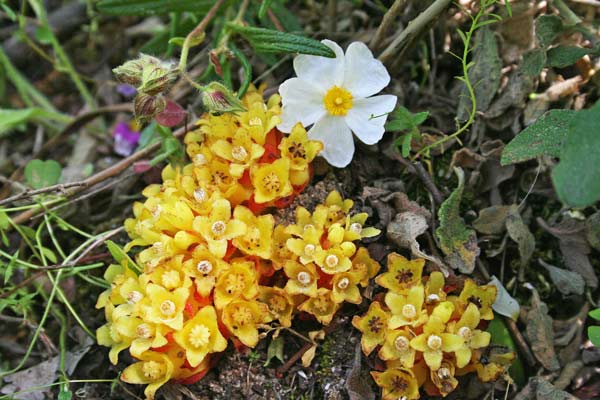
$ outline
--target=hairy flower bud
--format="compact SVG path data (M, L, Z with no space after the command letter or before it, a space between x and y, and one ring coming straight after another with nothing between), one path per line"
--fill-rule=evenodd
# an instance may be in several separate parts
M113 69L116 79L121 82L129 84L138 88L142 83L142 74L145 66L160 65L161 61L157 58L143 54L142 53L138 59L128 61L122 65Z
M166 100L160 95L156 96L152 96L145 93L140 92L136 97L134 101L134 111L136 120L142 123L148 122L150 120L159 113L165 109L166 105Z
M169 63L162 63L158 64L145 64L141 75L142 81L141 86L137 89L140 91L150 95L154 95L165 92L169 89L177 77L179 72L176 67Z
M228 112L245 111L245 108L241 101L225 86L217 82L212 82L206 86L202 94L202 101L204 105L210 112L223 113Z

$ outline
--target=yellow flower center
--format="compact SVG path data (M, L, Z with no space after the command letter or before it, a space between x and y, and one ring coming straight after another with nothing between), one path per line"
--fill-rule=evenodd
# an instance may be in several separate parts
M141 293L138 291L134 290L134 291L129 292L127 296L127 300L129 304L134 304L140 301L143 297L142 293Z
M188 335L188 340L191 345L196 348L200 348L207 345L209 341L211 333L209 329L205 325L201 324L196 324L190 331Z
M251 126L260 126L262 125L262 121L260 117L252 117L254 118L250 118L248 124Z
M461 327L458 331L458 335L460 336L467 341L471 339L473 334L471 329L469 327L463 326L465 327Z
M201 188L199 188L195 190L193 195L195 200L199 203L203 203L206 199L207 198L207 194L205 190Z
M142 323L136 327L136 335L140 338L149 339L152 335L152 333L149 325L145 323Z
M307 244L304 248L304 251L305 255L310 256L312 256L314 253L316 248L315 245L311 244Z
M211 262L207 260L199 261L196 267L198 271L199 272L203 274L207 274L211 272L213 268L213 266Z
M176 311L176 307L173 301L169 300L164 300L160 305L160 310L163 315L167 317L171 317L175 312Z
M193 161L195 165L200 166L202 166L207 164L207 160L205 156L202 154L196 154L194 157Z
M350 226L350 231L354 232L358 234L360 234L362 231L362 225L359 223L352 223Z
M142 366L142 371L144 376L151 381L155 381L159 379L163 374L163 365L155 361L145 361Z
M154 218L159 218L162 212L162 207L160 205L156 205L156 207L152 210L152 214Z
M336 116L344 116L347 114L348 110L352 108L353 102L353 97L351 93L347 90L338 86L334 86L328 90L324 97L324 105L329 114Z
M325 262L328 267L333 268L337 266L339 262L339 260L337 256L332 254L330 255L329 255L325 258Z
M308 286L311 282L312 280L310 274L305 271L302 271L297 274L297 278L298 282L304 286Z
M337 287L342 290L344 290L349 287L350 282L348 278L344 277L345 278L340 279L338 283L337 282Z
M444 367L441 367L437 372L438 377L443 380L450 378L451 374L450 370L448 368Z
M286 310L287 302L283 297L278 295L273 295L269 300L269 308L274 314L278 314Z
M276 192L280 189L281 185L280 179L279 178L275 172L270 172L264 176L262 180L263 185L265 189L269 192Z
M238 161L245 161L248 156L248 153L244 147L240 146L233 146L231 153L233 159L237 160Z
M417 314L417 311L414 305L410 304L407 304L403 306L402 310L402 314L405 318L410 319L415 318Z
M409 349L410 344L409 339L403 336L398 336L394 341L394 345L397 350L402 353L407 351Z
M440 349L442 345L442 338L436 335L430 335L427 340L427 344L430 349L434 350L438 350Z
M232 319L239 325L245 325L251 323L253 319L252 313L251 312L248 308L244 307L239 307L233 312L232 317ZM234 329L236 328L234 325Z
M178 271L174 270L169 270L171 271L167 271L162 274L161 279L162 284L165 288L170 290L179 286L180 286L181 281L180 276Z
M227 278L225 287L228 294L241 292L245 287L245 279L243 275L239 274L230 274Z
M313 298L313 303L314 309L318 312L322 314L326 314L327 313L329 309L330 303L327 298L323 297L318 297L314 299Z
M221 221L217 221L212 224L211 229L213 233L214 234L218 236L225 234L226 226L225 222Z

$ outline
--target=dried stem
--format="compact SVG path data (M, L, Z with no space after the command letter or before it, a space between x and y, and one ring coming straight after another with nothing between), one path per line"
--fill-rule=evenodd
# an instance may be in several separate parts
M389 9L384 16L381 24L378 28L375 34L369 43L369 47L373 50L378 49L382 44L384 37L388 31L392 23L398 16L404 8L408 0L396 0Z

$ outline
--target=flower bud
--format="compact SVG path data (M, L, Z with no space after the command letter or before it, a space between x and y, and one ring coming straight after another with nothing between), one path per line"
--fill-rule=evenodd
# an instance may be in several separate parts
M148 122L150 120L156 115L164 110L166 106L166 100L160 95L156 96L152 96L142 92L139 92L134 101L134 111L136 120L142 123Z
M138 59L128 61L122 65L113 69L116 79L120 82L135 86L136 88L142 84L142 74L145 66L150 65L158 65L162 62L154 57L142 54Z
M210 112L223 113L228 112L245 111L245 108L241 101L225 86L217 82L212 82L206 86L202 94L202 101L204 105Z
M170 63L161 63L159 64L148 64L144 66L141 76L142 81L141 85L138 89L138 91L151 95L156 95L167 91L171 86L177 77L179 70Z

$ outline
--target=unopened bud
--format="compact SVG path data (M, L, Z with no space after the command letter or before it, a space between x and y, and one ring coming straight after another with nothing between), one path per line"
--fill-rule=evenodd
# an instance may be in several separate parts
M179 70L169 63L162 63L158 65L152 64L144 65L144 68L142 72L142 83L138 90L138 91L146 93L150 95L156 95L167 91L171 86L178 75Z
M134 101L134 111L136 120L142 123L148 122L150 120L155 116L164 110L166 106L166 100L160 95L156 96L152 96L142 92L139 92Z
M202 101L204 105L210 112L223 113L228 112L245 111L245 108L241 101L225 86L217 82L212 82L206 86L202 94Z
M143 72L145 67L152 66L158 66L162 63L158 58L143 54L142 54L137 59L128 61L122 65L113 69L113 73L115 74L115 78L120 82L129 84L138 88L143 82Z

